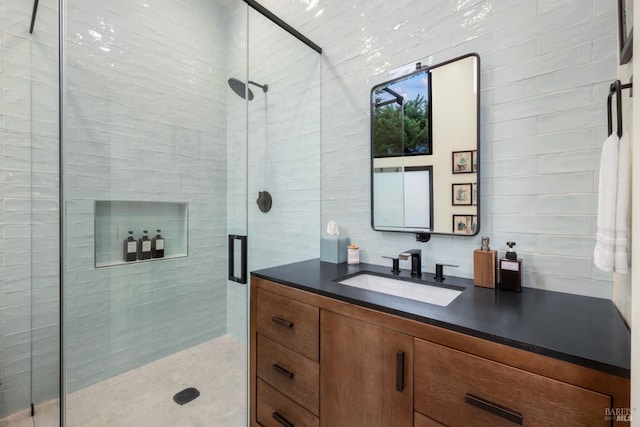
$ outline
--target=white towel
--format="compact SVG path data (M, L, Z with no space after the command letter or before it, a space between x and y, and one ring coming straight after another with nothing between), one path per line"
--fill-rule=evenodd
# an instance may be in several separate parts
M618 147L619 139L614 131L604 143L602 149L599 178L598 201L596 242L594 252L594 265L601 270L608 272L613 271L614 264L615 242L616 218L616 212L618 176Z
M629 158L630 154L629 145L627 134L623 134L618 144L618 159L617 182L615 224L615 234L613 272L620 274L628 274L629 269L628 254L628 221L630 198L630 162Z

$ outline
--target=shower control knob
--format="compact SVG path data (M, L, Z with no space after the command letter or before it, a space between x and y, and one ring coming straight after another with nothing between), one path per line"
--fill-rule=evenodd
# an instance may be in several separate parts
M266 213L270 211L272 206L272 198L269 192L267 191L260 191L257 199L256 202L261 212L262 212Z

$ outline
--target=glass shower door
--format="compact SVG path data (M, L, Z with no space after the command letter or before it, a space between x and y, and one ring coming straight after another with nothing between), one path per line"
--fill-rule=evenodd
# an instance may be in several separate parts
M254 270L319 257L320 228L321 102L320 94L321 76L321 55L255 11L249 10L249 53L248 60L249 80L256 83L248 85L255 95L248 105L248 193L249 269Z

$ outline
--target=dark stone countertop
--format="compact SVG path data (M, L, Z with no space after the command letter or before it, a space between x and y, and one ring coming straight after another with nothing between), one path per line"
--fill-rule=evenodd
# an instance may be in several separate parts
M303 290L452 330L569 362L626 378L630 377L631 339L630 332L619 312L610 300L528 288L519 293L476 287L471 280L447 276L443 285L464 288L463 293L449 305L444 307L375 292L336 283L335 279L365 271L390 276L390 267L367 264L352 265L328 263L315 259L254 271L252 275ZM421 282L434 284L433 273L423 273ZM411 280L408 270L402 270L401 274L394 277Z

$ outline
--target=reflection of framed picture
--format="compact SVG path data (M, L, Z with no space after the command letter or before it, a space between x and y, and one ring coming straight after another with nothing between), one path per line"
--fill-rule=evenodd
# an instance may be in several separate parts
M455 152L452 152L452 174L468 173L472 173L472 169L473 159L472 151L459 151Z
M478 168L477 165L478 160L477 157L477 150L473 150L475 151L472 151L472 172L475 173L476 173Z
M620 52L620 65L625 64L629 62L632 56L633 44L633 0L618 0L618 21Z
M477 183L473 183L472 186L472 195L471 199L472 201L472 205L475 206L477 205Z
M471 235L475 233L476 224L475 215L453 215L453 234Z
M468 205L472 205L472 183L465 183L463 184L452 184L452 206Z

